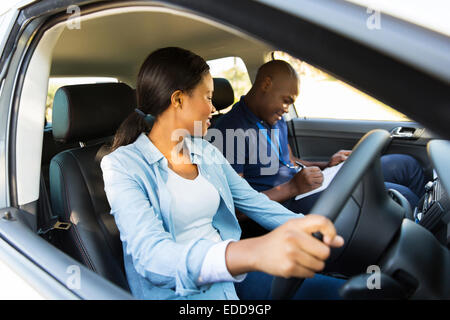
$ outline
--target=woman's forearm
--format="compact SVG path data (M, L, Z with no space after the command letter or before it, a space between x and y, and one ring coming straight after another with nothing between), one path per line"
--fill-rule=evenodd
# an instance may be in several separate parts
M257 270L257 263L258 259L257 254L259 250L258 245L259 238L257 237L255 238L251 238L229 243L226 249L225 257L226 261L226 265L229 272L232 276L235 276Z
M336 231L331 221L322 216L312 214L302 218L292 219L268 233L262 236L251 238L229 243L226 249L225 255L226 265L229 273L234 276L255 271L259 271L278 276L287 277L313 277L315 272L322 271L325 265L325 260L330 256L330 247L339 247L343 245L344 241L342 237L336 235ZM315 232L321 232L323 235L323 242L318 240L311 235Z

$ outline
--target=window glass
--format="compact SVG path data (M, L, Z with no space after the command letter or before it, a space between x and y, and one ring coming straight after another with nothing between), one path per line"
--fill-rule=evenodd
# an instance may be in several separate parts
M227 57L213 60L206 61L210 67L210 73L212 77L217 77L226 78L230 83L234 91L234 102L239 101L241 96L246 94L250 90L251 86L251 82L245 65L241 58L237 57ZM231 106L221 111L221 113L225 113L232 108Z
M67 85L84 84L97 83L114 82L118 82L117 78L103 77L54 77L49 79L48 92L47 96L45 116L46 122L46 126L51 126L52 118L52 109L54 96L58 88Z
M284 60L290 63L296 70L300 77L300 92L298 97L294 104L299 117L308 118L317 118L340 119L363 120L398 121L411 121L408 117L364 93L320 70L283 52L277 51L273 53L273 58Z

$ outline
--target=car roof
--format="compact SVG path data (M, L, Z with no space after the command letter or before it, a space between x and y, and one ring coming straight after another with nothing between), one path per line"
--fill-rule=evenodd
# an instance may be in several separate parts
M134 7L117 10L113 9L94 14L80 21L80 29L63 28L53 51L51 77L94 76L117 77L119 80L133 85L140 66L150 52L162 47L171 46L179 46L190 50L209 60L220 58L237 56L243 59L251 76L264 61L264 55L271 51L271 47L263 43L224 29L210 22L201 21L197 18L178 12L165 9L157 9L149 7Z
M355 3L366 7L398 18L446 35L450 37L450 21L449 17L450 7L450 2L447 0L408 0L406 5L406 3L402 1L382 0L344 0L346 1Z
M2 0L0 3L0 16L4 14L11 9L18 9L35 2L41 1L39 0Z

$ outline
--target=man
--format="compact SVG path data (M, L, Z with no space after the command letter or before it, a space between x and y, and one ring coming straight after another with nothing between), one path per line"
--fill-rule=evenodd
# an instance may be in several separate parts
M270 199L280 202L294 212L308 213L319 196L320 192L311 195L298 200L293 199L296 195L308 192L321 186L323 179L322 170L336 165L346 160L352 151L342 150L336 153L326 162L311 162L299 159L293 155L288 143L287 127L282 115L287 112L289 107L296 99L299 93L299 78L295 70L288 63L281 60L273 60L261 66L257 73L255 81L250 91L237 102L228 113L221 117L216 126L224 138L222 152L238 174L245 178L253 188L266 194ZM424 181L423 170L416 160L409 155L382 155L381 160L386 187L395 189L402 193L414 207L424 192ZM231 143L236 140L243 131L245 137L235 144ZM299 167L295 166L297 161L306 167L299 171ZM277 165L275 170L270 171L274 158ZM266 156L270 158L272 162L262 161Z

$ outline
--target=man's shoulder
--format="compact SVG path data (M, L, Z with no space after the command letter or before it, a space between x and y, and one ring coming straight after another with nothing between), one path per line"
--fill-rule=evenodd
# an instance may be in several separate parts
M247 120L240 110L239 111L239 107L236 103L235 107L234 105L231 110L225 114L221 116L214 128L223 131L226 129L236 129L241 128L246 129L249 125Z

